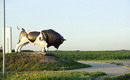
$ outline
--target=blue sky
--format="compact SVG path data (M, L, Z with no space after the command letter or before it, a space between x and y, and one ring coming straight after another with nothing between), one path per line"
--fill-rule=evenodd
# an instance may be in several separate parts
M39 30L50 29L50 28L55 30L64 36L67 40L60 46L59 50L115 50L126 49L130 49L130 1L128 0L6 0L6 26L12 27L13 29L13 48L15 48L15 46L18 40L18 38L20 31L17 30L16 26L19 26L31 31L32 30ZM0 0L0 31L3 26L2 1L3 0ZM22 49L27 49L40 50L41 48L37 46L33 46L29 45L25 47ZM52 46L49 50L55 50ZM2 44L2 40L0 40L0 44ZM0 36L1 38L1 33Z

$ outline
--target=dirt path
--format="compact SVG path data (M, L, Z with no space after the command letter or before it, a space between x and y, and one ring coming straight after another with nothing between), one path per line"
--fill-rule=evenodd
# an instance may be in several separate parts
M71 71L80 71L93 72L104 72L109 75L118 75L130 72L130 68L129 70L128 68L124 66L120 66L113 64L108 63L111 61L79 61L80 63L89 64L93 67L87 68L78 69L72 70L68 70ZM127 65L125 64L130 65L130 61L121 61L120 63L124 63L122 64ZM119 62L117 60L117 62L118 64ZM115 62L116 64L116 61L114 61ZM113 62L112 60L111 62Z

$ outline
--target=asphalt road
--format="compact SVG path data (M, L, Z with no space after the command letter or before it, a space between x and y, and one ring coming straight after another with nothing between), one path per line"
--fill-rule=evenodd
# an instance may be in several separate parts
M104 72L108 75L118 75L130 72L130 69L124 65L130 65L130 61L78 61L81 63L88 64L92 66L93 67L87 68L78 69L72 70L68 70L71 71L80 71L93 72ZM125 64L122 66L121 65L119 66L120 65L110 64L110 62L121 63Z

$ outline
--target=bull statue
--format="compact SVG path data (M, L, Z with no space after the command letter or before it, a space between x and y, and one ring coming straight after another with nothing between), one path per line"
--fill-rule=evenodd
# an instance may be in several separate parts
M59 48L59 46L66 40L62 37L64 36L62 36L57 32L52 29L45 30L39 31L32 31L27 33L25 30L26 29L21 28L18 28L19 31L21 29L21 32L19 36L19 41L16 46L15 51L16 52L21 52L22 47L30 43L30 44L37 45L41 46L42 48L42 52L46 52L48 49L48 47L53 46L57 49Z

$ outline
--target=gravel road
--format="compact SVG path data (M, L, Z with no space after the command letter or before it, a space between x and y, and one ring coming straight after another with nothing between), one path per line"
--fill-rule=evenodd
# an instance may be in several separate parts
M78 61L81 63L88 64L92 66L93 67L87 68L78 69L72 70L68 70L71 71L80 71L93 72L104 72L108 75L118 75L130 72L130 69L124 66L114 65L116 64L110 64L110 62L121 63L123 63L125 65L130 65L130 61Z

